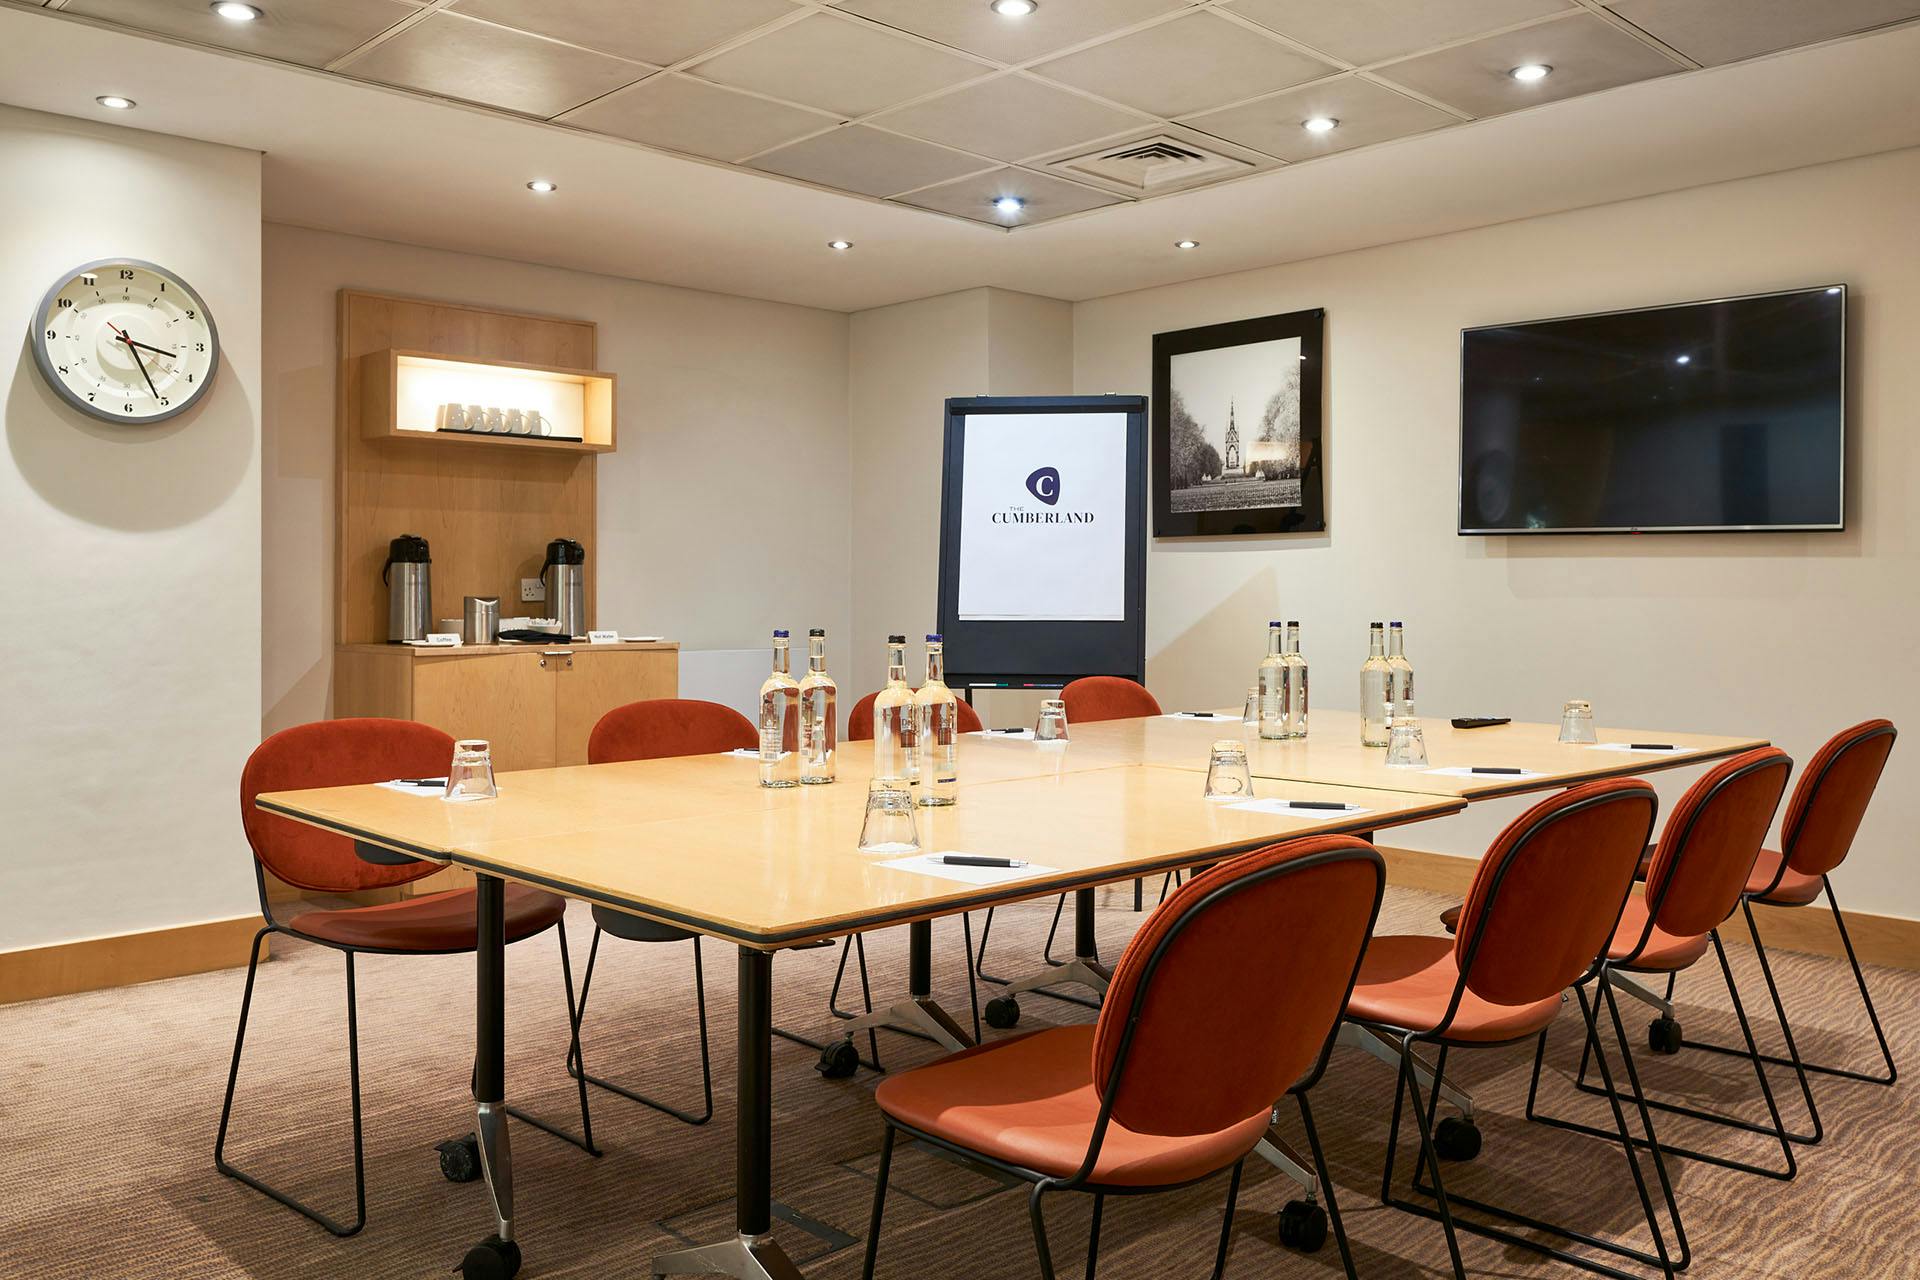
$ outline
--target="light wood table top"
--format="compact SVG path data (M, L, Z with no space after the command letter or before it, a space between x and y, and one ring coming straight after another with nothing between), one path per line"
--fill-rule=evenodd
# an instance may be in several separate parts
M1315 711L1306 740L1264 741L1244 731L1237 708L1214 720L1166 716L1071 725L1067 754L1076 761L1143 762L1204 771L1210 744L1217 739L1235 739L1248 743L1250 771L1259 778L1305 779L1328 784L1450 795L1476 800L1559 788L1599 778L1634 775L1704 763L1768 745L1765 739L1706 735L1601 726L1596 733L1602 744L1658 743L1683 748L1673 752L1634 752L1558 743L1558 724L1520 723L1468 730L1454 729L1446 717L1421 718L1429 759L1427 769L1388 768L1384 749L1361 746L1359 715L1349 711ZM1431 772L1435 769L1474 766L1519 767L1532 776L1494 775L1460 776Z

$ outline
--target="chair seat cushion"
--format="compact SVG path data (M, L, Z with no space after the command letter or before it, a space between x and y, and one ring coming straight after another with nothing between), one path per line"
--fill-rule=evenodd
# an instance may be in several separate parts
M1644 948L1625 968L1636 971L1671 972L1687 968L1704 955L1711 945L1709 935L1677 936L1655 927ZM1609 959L1619 960L1631 954L1639 943L1647 922L1648 907L1644 897L1635 894L1626 901L1621 918L1609 947Z
M1788 867L1781 873L1783 854L1777 850L1763 849L1748 880L1746 892L1755 896L1753 900L1773 905L1804 906L1819 896L1823 888L1823 877L1798 872ZM1780 883L1770 892L1766 892L1778 874Z
M1435 1029L1443 1018L1459 978L1453 938L1390 934L1369 941L1357 982L1347 1004L1347 1018L1406 1031L1425 1032ZM1494 1043L1527 1037L1550 1025L1561 1004L1557 996L1527 1005L1509 1006L1485 1001L1469 990L1462 993L1459 1008L1443 1036L1449 1042Z
M606 933L627 940L641 942L672 942L692 939L696 935L687 930L601 905L593 905L592 915L596 925Z
M476 944L474 889L460 889L378 905L332 910L316 908L293 917L285 926L292 932L322 942L353 949L421 953L447 953L473 950ZM506 942L515 942L545 930L563 919L566 901L557 895L517 884L506 885L504 910Z
M1047 1175L1068 1176L1078 1169L1085 1158L1100 1105L1092 1080L1094 1026L1073 1026L1040 1031L980 1046L883 1080L874 1096L884 1112L899 1123L982 1156ZM1216 1133L1187 1137L1165 1137L1136 1133L1110 1121L1091 1181L1108 1186L1157 1187L1193 1180L1229 1166L1247 1154L1268 1128L1269 1112L1264 1110L1241 1123Z

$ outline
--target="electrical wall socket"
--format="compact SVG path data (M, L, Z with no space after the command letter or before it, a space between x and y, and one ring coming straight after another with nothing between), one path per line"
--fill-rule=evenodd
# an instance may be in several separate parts
M520 599L522 603L545 602L546 594L543 581L537 577L533 579L522 579L520 585Z

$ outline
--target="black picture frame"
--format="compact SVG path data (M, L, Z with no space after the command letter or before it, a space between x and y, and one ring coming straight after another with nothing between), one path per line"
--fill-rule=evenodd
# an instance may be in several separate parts
M1326 528L1324 497L1324 424L1322 366L1325 310L1319 308L1154 334L1151 406L1153 533L1156 538L1202 537L1259 534L1323 532ZM1176 509L1173 484L1174 412L1174 361L1178 356L1298 338L1299 389L1298 396L1297 505L1228 506L1216 509ZM1206 486L1228 485L1224 476L1203 481ZM1181 486L1182 493L1200 490L1199 484Z

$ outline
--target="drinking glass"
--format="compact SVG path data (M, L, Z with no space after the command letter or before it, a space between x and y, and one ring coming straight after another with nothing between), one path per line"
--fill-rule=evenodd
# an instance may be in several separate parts
M1389 768L1423 768L1429 763L1423 730L1409 709L1395 715L1391 728L1385 763Z
M1246 748L1239 740L1219 740L1212 745L1205 785L1205 797L1209 799L1230 800L1250 799L1253 794Z
M1260 689L1256 686L1248 689L1242 717L1243 726L1248 729L1257 733L1260 725Z
M920 846L911 794L897 779L874 779L870 783L863 824L858 843L859 850L864 853L901 855L919 852Z
M1564 705L1558 741L1564 744L1597 744L1597 736L1590 702L1586 700L1569 700Z
M468 801L494 798L498 795L490 755L490 746L487 740L457 740L448 777L445 799L452 801Z
M1064 742L1069 740L1069 729L1064 701L1060 699L1047 699L1042 702L1039 716L1035 729L1035 740Z

